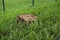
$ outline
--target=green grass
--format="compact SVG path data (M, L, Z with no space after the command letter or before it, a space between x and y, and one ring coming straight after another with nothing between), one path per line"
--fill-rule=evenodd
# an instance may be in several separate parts
M6 11L4 12L2 11L1 2L0 0L0 11L1 9L0 14L0 40L57 40L55 39L60 38L60 1L58 0L59 1L51 0L35 0L35 6L33 7L31 7L31 0L5 0L5 5ZM16 22L16 18L18 14L32 14L37 16L39 20L39 22L37 21L33 23L35 24L31 23L32 24L26 23L25 27L24 24L21 23L17 24Z

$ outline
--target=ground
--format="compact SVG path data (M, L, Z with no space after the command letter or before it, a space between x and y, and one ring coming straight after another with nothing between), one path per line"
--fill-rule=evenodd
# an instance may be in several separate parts
M35 0L35 4L33 8L31 5L31 0L5 0L5 5L6 11L4 12L2 11L2 7L1 0L0 1L0 40L55 40L59 38L60 38L60 0ZM38 18L39 16L39 21L38 22L34 22L34 25L32 22L31 24L27 23L24 27L23 24L19 23L18 25L16 22L16 18L18 14L32 14L37 16Z

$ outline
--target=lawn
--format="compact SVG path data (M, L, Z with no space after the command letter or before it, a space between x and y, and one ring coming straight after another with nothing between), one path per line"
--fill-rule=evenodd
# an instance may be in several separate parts
M2 5L1 0L0 1L0 40L56 40L60 38L60 0L35 0L35 4L33 7L31 4L32 0L4 0L5 2L5 7L6 9L4 13L2 10ZM37 16L39 21L37 21L33 23L29 24L31 23L26 23L25 27L22 23L17 24L16 22L16 18L18 14L32 14Z

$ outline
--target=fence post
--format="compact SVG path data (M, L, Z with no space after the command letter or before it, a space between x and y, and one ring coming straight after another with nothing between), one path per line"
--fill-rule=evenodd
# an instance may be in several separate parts
M4 0L2 0L2 5L3 11L5 11L5 7Z
M32 0L32 6L34 6L34 0Z

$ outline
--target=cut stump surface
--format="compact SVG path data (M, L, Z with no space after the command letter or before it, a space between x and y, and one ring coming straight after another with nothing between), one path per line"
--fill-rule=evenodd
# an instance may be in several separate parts
M19 14L17 17L17 21L28 22L32 22L37 20L37 16L35 16L31 14Z

